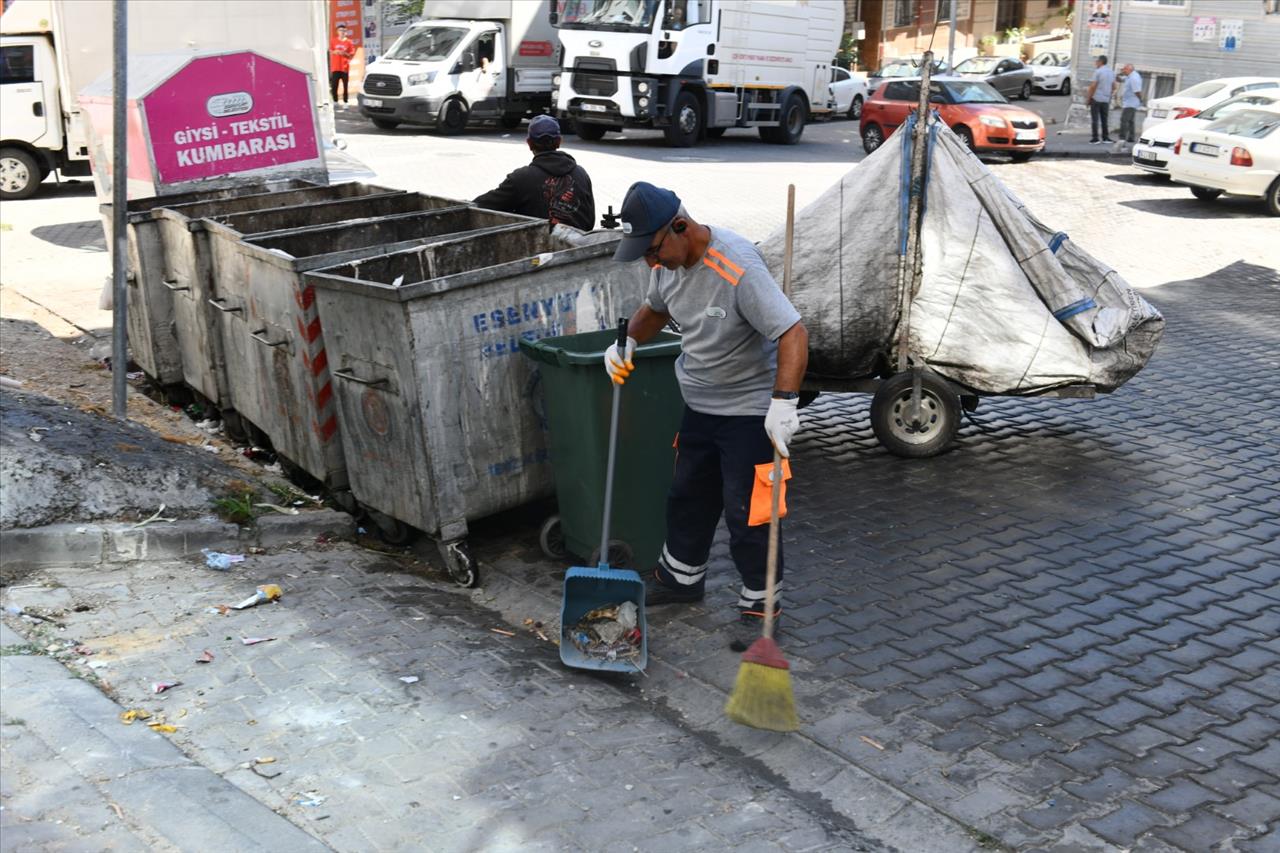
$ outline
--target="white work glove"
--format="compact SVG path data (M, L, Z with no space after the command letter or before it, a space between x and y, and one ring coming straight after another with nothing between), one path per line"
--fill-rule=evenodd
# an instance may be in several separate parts
M622 385L634 369L633 358L637 343L634 338L628 337L626 341L625 353L620 353L616 341L606 351L604 355L604 366L614 384Z
M798 399L772 399L765 420L765 426L766 432L778 453L785 458L789 458L788 443L798 430L800 425L797 412Z

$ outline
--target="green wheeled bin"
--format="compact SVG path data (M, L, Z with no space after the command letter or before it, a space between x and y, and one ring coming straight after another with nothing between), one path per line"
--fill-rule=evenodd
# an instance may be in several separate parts
M518 342L523 354L539 363L552 466L559 512L544 524L541 537L542 549L550 558L564 560L572 555L592 566L598 562L606 472L612 387L603 365L603 353L617 337L613 329ZM674 469L676 437L684 404L673 366L680 353L680 336L665 331L635 350L635 369L622 388L618 444L608 565L645 570L655 567L664 542L666 499Z

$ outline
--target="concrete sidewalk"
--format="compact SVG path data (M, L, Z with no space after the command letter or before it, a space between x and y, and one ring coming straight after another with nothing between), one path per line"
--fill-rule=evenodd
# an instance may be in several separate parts
M119 717L122 709L86 680L76 677L59 663L36 652L8 626L0 625L0 680L4 684L0 774L0 832L5 850L55 850L88 849L127 851L216 850L257 851L324 851L327 847L215 773L184 755L175 745L143 725L122 726Z

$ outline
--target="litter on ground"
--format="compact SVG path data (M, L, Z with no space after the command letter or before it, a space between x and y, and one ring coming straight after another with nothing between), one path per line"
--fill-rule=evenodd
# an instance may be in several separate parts
M566 633L571 643L581 652L589 657L612 661L634 659L640 655L642 634L638 626L638 612L635 603L629 601L600 607L587 613Z
M259 604L278 600L282 594L282 589L277 585L273 584L269 584L258 587L254 595L236 605L231 609L241 610L253 607Z
M200 551L204 555L207 567L221 571L225 571L229 570L232 564L241 562L245 560L245 556L243 555L221 553L206 548Z

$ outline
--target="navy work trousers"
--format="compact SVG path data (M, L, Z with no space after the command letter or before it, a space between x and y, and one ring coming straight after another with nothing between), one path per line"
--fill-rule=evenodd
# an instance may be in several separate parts
M668 498L666 542L659 563L658 580L667 586L702 589L715 531L722 513L729 531L731 555L743 581L738 605L744 609L763 608L769 524L748 525L757 465L773 462L773 449L764 427L764 416L719 416L699 413L685 406L678 439L674 476ZM782 549L779 541L777 577L780 582L783 574Z

